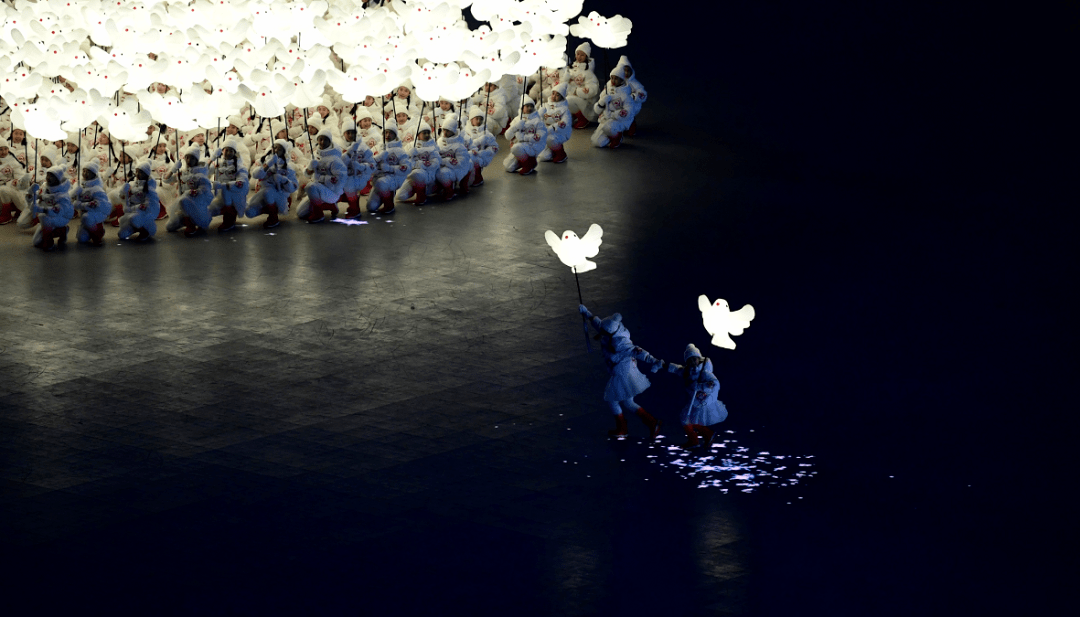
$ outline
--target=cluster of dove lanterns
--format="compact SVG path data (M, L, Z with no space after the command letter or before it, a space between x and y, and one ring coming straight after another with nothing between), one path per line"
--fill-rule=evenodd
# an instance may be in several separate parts
M702 315L703 326L711 337L711 343L715 346L733 350L737 346L731 337L741 335L755 317L755 311L752 305L746 305L737 311L730 311L727 301L722 299L711 302L705 294L698 297L698 307ZM589 259L597 256L602 242L603 229L598 225L592 224L584 236L580 237L572 230L564 231L561 237L550 230L545 232L546 242L563 264L571 268L577 280L577 274L591 271L597 269L597 264ZM580 283L578 283L579 302L581 300Z
M37 139L59 140L98 121L116 138L134 143L148 139L147 128L153 121L184 131L210 127L249 103L260 117L277 117L290 105L307 107L319 104L327 84L347 101L359 102L369 95L377 97L410 78L421 100L461 100L502 75L532 75L542 67L563 67L567 34L589 39L600 48L625 47L632 23L624 17L580 16L584 0L389 0L366 3L362 0L142 0L17 0L0 4L0 92L12 109L12 124ZM176 87L178 96L146 91L156 81ZM482 25L471 30L462 14L467 7ZM76 89L70 91L57 81L62 78ZM136 95L118 101L121 90Z

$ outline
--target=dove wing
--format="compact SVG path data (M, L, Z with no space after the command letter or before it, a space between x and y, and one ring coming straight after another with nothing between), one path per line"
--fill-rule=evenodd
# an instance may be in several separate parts
M702 313L706 313L708 311L712 304L706 295L700 295L698 299L698 305L699 309Z
M561 242L560 237L550 230L545 231L545 237L547 242L552 249L557 253L558 253Z
M731 322L730 333L734 335L740 335L750 325L750 321L754 319L755 315L755 311L751 305L746 305L739 310L731 313Z
M711 343L715 346L728 349L735 349L736 345L734 341L724 332L718 332L713 334L711 341Z
M587 257L594 257L598 254L599 248L602 242L601 238L603 233L602 228L596 224L592 224L586 233L580 240L585 248L584 255Z

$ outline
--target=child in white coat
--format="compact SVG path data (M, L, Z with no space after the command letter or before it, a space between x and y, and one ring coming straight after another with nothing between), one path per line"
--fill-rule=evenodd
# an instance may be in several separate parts
M570 139L572 128L572 120L568 105L565 100L567 84L563 83L556 86L550 93L549 101L543 108L541 112L543 120L548 131L546 147L537 158L541 161L550 161L556 163L563 163L568 159L563 144Z
M594 111L594 106L601 92L600 84L594 72L594 62L590 56L592 47L586 42L578 46L575 52L575 61L568 71L568 79L567 102L574 120L573 128L578 129L586 128L591 120L595 120L597 116Z
M436 174L436 179L442 190L442 197L444 201L451 201L455 196L455 186L463 196L469 192L469 176L472 171L472 161L464 138L458 134L458 121L453 115L447 115L441 125L442 135L438 141L441 165Z
M160 202L155 181L152 176L152 161L143 158L135 165L135 179L121 187L120 195L124 203L125 214L120 221L119 239L126 240L137 233L136 241L148 241L156 234L157 226L155 221L160 210Z
M215 196L208 209L211 217L222 216L222 221L218 229L219 233L234 230L237 217L246 212L249 189L249 172L241 154L241 148L245 147L237 137L229 136L225 140L222 148L215 151L211 161L216 162L213 181Z
M183 225L185 237L194 237L200 229L207 230L212 222L208 208L214 197L213 186L208 176L208 170L201 157L202 148L196 145L188 148L183 154L183 165L179 162L175 163L165 181L171 184L178 184L178 197L170 209L170 217L165 229L170 232L178 231Z
M526 96L521 108L521 113L511 124L507 132L507 137L511 144L511 154L504 160L504 166L507 172L516 172L523 176L533 173L537 164L537 157L546 147L547 130L541 118L535 110L534 102Z
M395 122L385 122L383 130L384 143L382 151L375 157L376 163L373 186L368 203L369 212L384 215L392 214L396 208L394 204L394 194L403 184L412 165L410 157L403 148L397 137L398 128Z
M81 212L80 225L77 235L77 240L81 243L91 243L96 246L102 246L104 234L104 222L110 214L112 207L109 197L104 189L96 160L90 159L81 166L82 182L72 190L71 197L75 211Z
M591 137L592 144L599 148L618 148L621 143L623 132L627 130L633 121L633 103L630 89L622 77L622 71L618 69L613 69L610 75L610 85L594 107L599 115L599 125Z
M411 199L414 205L423 205L426 201L427 193L430 186L433 190L437 172L441 165L438 143L432 137L431 127L422 122L419 127L418 138L409 153L413 164L413 170L408 176L395 196L398 201L407 201Z
M289 161L289 153L292 143L285 139L275 140L273 149L269 157L265 157L261 166L256 166L251 176L259 181L259 190L248 200L247 217L252 218L265 213L267 217L262 226L266 229L275 228L280 224L279 216L288 212L290 195L297 190L298 184L296 174Z
M46 186L41 188L38 184L31 185L28 200L28 208L40 223L33 235L33 246L49 252L55 248L54 241L61 246L66 243L69 223L74 215L74 209L69 196L70 184L66 179L64 167L54 166L45 170Z
M616 428L608 433L612 436L624 436L628 434L625 413L635 413L649 429L651 439L655 439L659 432L661 421L653 417L634 401L634 397L642 392L651 385L648 379L637 367L639 361L649 365L651 372L655 373L663 367L663 362L632 343L629 332L622 323L621 315L616 313L602 320L594 315L583 305L579 305L579 311L599 334L604 358L609 370L610 378L605 388L604 399L615 417Z
M473 164L473 170L470 185L474 187L484 184L482 170L490 164L500 148L494 135L484 127L485 114L482 108L478 106L472 106L469 111L469 122L465 134L469 145L469 149Z
M668 372L681 374L686 391L690 398L683 408L680 417L680 421L687 436L687 442L681 447L688 448L699 445L699 437L703 440L706 450L710 447L715 434L709 427L725 420L728 414L726 407L717 397L720 386L714 374L711 360L703 357L694 344L688 344L684 352L684 365L667 364Z

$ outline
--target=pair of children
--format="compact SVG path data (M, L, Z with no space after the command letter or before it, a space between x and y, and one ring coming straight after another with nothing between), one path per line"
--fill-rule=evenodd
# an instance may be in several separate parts
M693 344L688 345L684 353L684 365L671 364L655 357L632 343L629 332L622 323L621 315L616 313L604 319L595 316L583 305L579 305L579 311L599 334L604 359L609 369L610 377L605 389L604 400L615 416L616 428L608 433L613 437L628 435L626 413L635 413L649 429L651 439L658 435L661 422L638 405L633 398L650 386L649 380L638 368L638 362L645 363L654 374L666 367L669 372L681 374L685 388L690 398L681 411L680 420L688 441L681 447L690 448L703 442L706 449L710 447L715 434L709 427L727 418L727 409L717 398L719 384L713 372L711 360L704 358Z

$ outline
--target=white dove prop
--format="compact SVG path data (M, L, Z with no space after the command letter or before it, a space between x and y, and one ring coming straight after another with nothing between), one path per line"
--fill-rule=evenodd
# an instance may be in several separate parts
M579 238L575 232L569 230L564 232L561 237L549 230L544 234L549 245L564 264L574 269L575 273L581 273L596 269L597 263L588 260L598 254L603 232L602 228L596 224L592 224L584 236Z
M736 345L731 336L741 335L755 317L755 309L749 304L734 312L730 311L727 301L723 299L718 299L711 303L705 294L698 297L698 307L702 314L703 326L712 337L711 342L714 346L730 349L735 349Z

